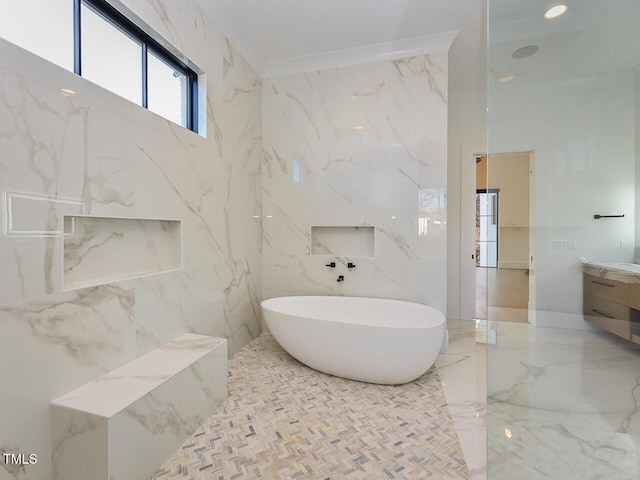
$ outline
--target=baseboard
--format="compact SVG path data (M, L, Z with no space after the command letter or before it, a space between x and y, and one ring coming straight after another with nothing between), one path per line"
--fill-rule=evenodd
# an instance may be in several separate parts
M583 314L538 310L536 313L536 321L535 323L537 327L549 327L580 330L597 331L598 329L585 320Z
M499 261L498 263L498 267L500 268L511 269L528 269L530 264L526 261Z
M448 353L449 349L449 335L448 330L446 327L446 322L444 332L443 339L440 351L440 353Z

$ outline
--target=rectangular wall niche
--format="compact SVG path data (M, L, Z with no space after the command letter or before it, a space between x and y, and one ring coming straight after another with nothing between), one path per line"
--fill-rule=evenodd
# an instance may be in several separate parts
M181 221L175 220L99 217L94 216L64 215L63 288L69 290L89 287L164 272L182 269L181 240Z
M29 237L58 237L61 233L58 220L65 215L81 215L85 213L85 205L83 201L78 199L68 199L52 196L12 192L5 192L6 222L6 236Z
M311 255L349 256L368 257L374 257L374 226L311 226Z

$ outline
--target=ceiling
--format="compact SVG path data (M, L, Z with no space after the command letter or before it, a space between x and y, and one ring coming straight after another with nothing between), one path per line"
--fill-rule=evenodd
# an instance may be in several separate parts
M489 72L490 82L496 83L498 78L513 75L516 83L540 86L551 83L623 72L628 73L640 64L640 30L637 25L640 18L640 0L564 0L569 7L567 14L553 20L544 20L542 14L546 8L558 2L490 0L489 9ZM511 55L518 48L530 44L539 46L539 51L534 56L523 59L513 59Z
M484 64L481 53L485 42L482 24L484 16L483 0L259 0L195 0L259 73L265 72L271 63L295 57L304 57L317 54L420 37L454 31L461 31L454 45L463 55L451 68L462 68L460 77L482 75Z
M628 71L640 63L640 30L637 25L640 14L640 0L563 0L570 7L566 15L548 22L542 18L544 11L558 0L228 0L195 0L253 67L262 76L271 75L273 65L286 59L297 59L366 46L391 43L454 31L460 31L451 48L449 58L449 90L451 95L477 94L486 88L486 2L489 10L489 82L496 82L500 76L514 75L521 82L538 82L553 79L594 75L614 71ZM514 50L528 44L536 44L541 48L535 56L516 61L510 56Z

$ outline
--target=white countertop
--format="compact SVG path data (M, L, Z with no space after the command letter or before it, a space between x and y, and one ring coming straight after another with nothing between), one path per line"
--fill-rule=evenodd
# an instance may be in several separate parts
M640 264L621 262L599 262L589 261L587 262L583 262L583 271L588 274L602 278L605 278L626 283L640 283Z

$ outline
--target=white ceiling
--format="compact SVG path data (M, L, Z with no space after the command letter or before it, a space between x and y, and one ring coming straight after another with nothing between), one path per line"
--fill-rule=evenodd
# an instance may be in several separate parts
M346 49L383 44L405 45L409 39L460 31L450 50L449 87L450 95L477 95L486 85L486 5L488 1L490 38L489 57L490 78L496 83L499 76L514 74L521 81L545 81L552 78L591 75L614 71L627 71L640 62L640 30L637 26L640 16L640 0L564 0L569 6L569 12L558 19L546 22L542 17L544 10L558 1L553 0L195 0L253 67L263 76L268 76L282 66L283 60L293 59L303 66L311 64L298 61L322 54L340 52ZM532 43L540 46L540 51L530 59L514 60L510 55L516 48Z
M501 76L514 75L518 81L540 85L546 83L574 78L583 78L613 73L629 72L640 63L640 0L564 0L569 7L567 14L553 20L544 20L542 16L544 9L554 3L520 0L489 0L489 72L494 82ZM539 45L538 54L518 61L510 56L514 50L528 44Z
M456 47L461 52L465 52L465 61L460 60L457 66L464 69L471 77L482 73L479 52L485 41L482 31L483 0L195 0L259 73L267 72L270 65L284 59L307 56L364 46L386 43L455 31L461 32L456 41Z

